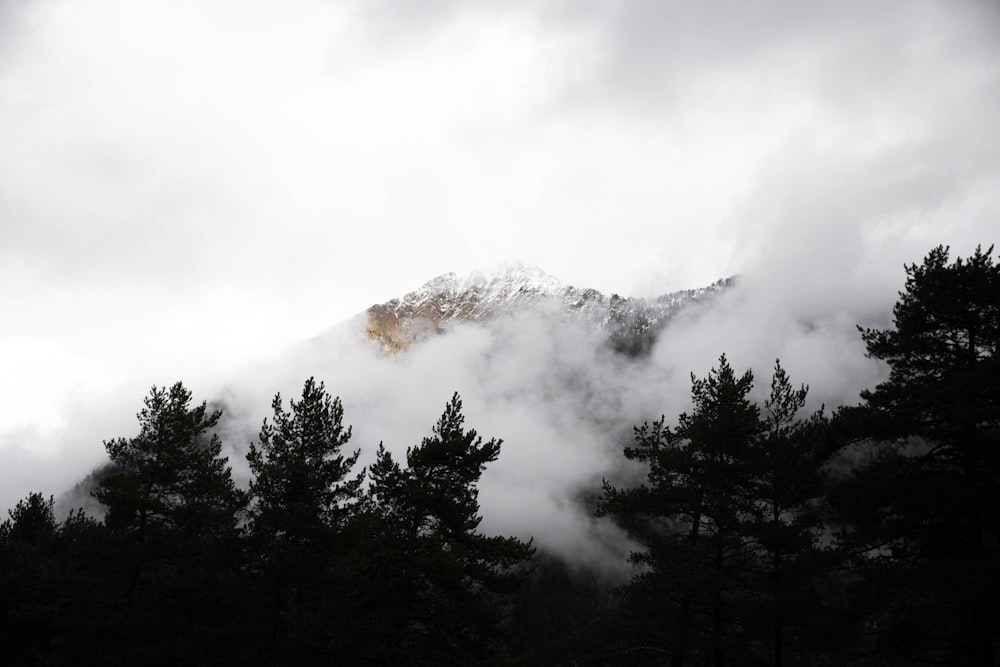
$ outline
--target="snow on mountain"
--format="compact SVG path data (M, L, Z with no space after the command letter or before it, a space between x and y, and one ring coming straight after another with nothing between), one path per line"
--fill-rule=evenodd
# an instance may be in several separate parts
M623 352L639 353L645 350L668 319L684 307L712 296L734 283L732 278L721 280L707 287L670 293L652 298L622 297L616 294L607 296L597 290L568 285L534 266L512 263L493 273L475 272L464 276L448 273L432 279L416 290L401 297L370 307L365 314L365 335L380 345L386 354L396 354L430 335L443 333L449 323L459 321L483 321L513 314L527 308L536 308L560 317L587 318L607 331L612 344Z

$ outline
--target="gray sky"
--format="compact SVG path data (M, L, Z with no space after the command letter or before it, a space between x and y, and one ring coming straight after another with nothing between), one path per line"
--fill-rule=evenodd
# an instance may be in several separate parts
M605 2L213 1L0 0L0 406L1 505L48 480L62 485L100 457L100 440L129 433L145 390L180 379L208 393L241 368L444 272L487 268L509 258L533 263L569 283L623 294L646 295L704 284L739 271L751 290L702 334L677 334L677 349L714 340L688 358L709 362L725 347L746 360L789 356L819 376L814 323L854 359L853 324L883 318L903 280L902 266L943 242L960 254L996 240L1000 208L1000 4L986 1L822 2ZM729 341L735 322L755 335Z

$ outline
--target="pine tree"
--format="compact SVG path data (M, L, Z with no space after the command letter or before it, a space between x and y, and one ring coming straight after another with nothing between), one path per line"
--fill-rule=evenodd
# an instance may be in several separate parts
M319 660L324 655L330 658L343 649L342 623L353 611L345 607L345 588L352 585L349 564L355 545L345 534L359 497L365 470L353 474L360 450L348 454L342 451L351 437L351 427L344 427L342 401L327 394L324 384L310 377L304 384L300 401L292 400L286 412L280 394L272 401L273 421L262 425L258 444L251 444L247 457L253 477L249 485L252 501L250 529L256 569L266 580L273 613L268 620L281 656L272 659L296 662Z
M906 266L906 286L893 310L893 328L861 330L869 356L889 364L889 379L862 394L862 405L839 412L839 424L858 441L866 442L872 461L838 493L842 515L851 524L845 536L870 575L867 588L881 596L878 614L868 621L870 626L878 625L882 650L914 659L995 665L998 616L994 610L1000 576L1000 385L1000 266L993 264L992 248L949 263L949 249L939 245L918 264Z
M784 663L789 628L802 628L809 616L816 616L819 605L811 586L821 554L817 544L823 528L819 508L824 492L823 464L826 458L824 429L828 426L822 409L803 419L798 416L805 406L808 389L804 384L795 389L780 362L776 360L769 397L765 402L761 433L752 442L746 456L752 470L745 492L745 506L748 510L740 531L747 548L755 553L751 570L760 574L761 617L769 622L771 633L771 663L778 667Z
M102 479L94 495L107 509L105 522L114 532L134 534L139 542L145 542L153 535L177 531L192 537L213 535L230 536L235 533L243 498L233 482L218 436L208 434L222 416L220 411L209 412L206 403L191 407L191 393L179 381L168 389L153 387L144 401L144 407L138 414L140 429L136 438L106 441L105 446L112 464L111 472Z
M0 638L4 659L19 664L29 664L50 644L56 633L56 605L57 593L53 589L56 571L55 557L58 531L53 511L54 500L36 492L19 501L9 512L9 517L0 526Z
M222 413L208 410L206 402L192 407L190 392L179 381L168 389L153 387L138 415L140 430L136 437L105 442L112 466L93 494L106 508L105 524L115 538L109 545L107 558L114 561L107 570L112 574L105 586L118 589L120 604L112 612L118 640L109 640L112 662L157 664L206 663L221 660L231 648L226 620L232 613L234 591L240 589L233 573L233 564L238 562L240 514L245 503L244 495L235 486L218 437L210 433Z
M381 661L411 664L469 664L488 658L502 630L504 612L503 601L523 580L523 565L531 558L533 547L513 537L487 536L479 532L478 482L487 464L498 458L502 441L494 439L484 442L474 429L465 430L461 399L455 393L429 437L407 451L405 469L381 445L372 472L370 499L380 527L379 559L394 573L384 584L387 594L399 602L387 629L392 644Z
M747 398L754 380L751 371L737 377L724 354L706 379L692 378L693 411L679 415L677 428L668 427L664 419L635 428L635 446L624 449L626 458L648 464L647 484L632 489L619 489L606 482L598 514L614 516L645 548L630 555L630 560L643 568L625 591L634 611L644 620L633 628L635 636L629 651L643 650L671 655L671 665L683 665L687 660L723 663L737 638L733 636L742 588L735 575L748 559L740 535L746 485L752 476L746 458L761 429L758 407Z
M361 450L346 455L342 450L351 437L351 428L342 426L343 409L340 399L332 397L326 392L324 383L309 378L304 384L301 400L291 401L289 411L284 410L280 393L272 401L273 421L262 425L258 444L251 444L247 457L253 477L250 483L250 493L254 500L252 519L255 533L290 544L322 539L322 534L342 527L352 504L357 501L365 471L350 477Z
M40 492L32 492L25 498L18 501L14 508L8 511L9 517L0 526L0 540L6 543L12 541L33 544L38 544L54 539L57 527L54 515L54 498L50 496L47 500Z

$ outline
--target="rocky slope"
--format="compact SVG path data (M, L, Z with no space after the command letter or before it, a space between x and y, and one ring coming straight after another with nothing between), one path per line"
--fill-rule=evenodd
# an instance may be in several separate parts
M559 318L586 318L607 331L610 343L623 352L637 354L647 350L668 320L684 307L711 297L733 284L733 278L721 280L707 287L673 292L653 298L622 297L616 294L608 296L596 290L567 285L536 267L513 263L499 272L488 274L479 272L464 276L448 273L432 279L418 289L399 298L371 306L363 315L365 336L377 343L386 354L396 354L431 335L443 333L450 323L484 321L499 317L509 316L528 308L539 309Z

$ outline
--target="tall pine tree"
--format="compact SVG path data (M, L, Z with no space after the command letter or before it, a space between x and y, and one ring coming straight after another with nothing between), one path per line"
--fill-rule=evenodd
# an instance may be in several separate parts
M250 522L252 569L264 579L264 593L270 610L263 622L266 629L258 639L269 653L271 662L295 664L338 659L346 649L345 625L353 611L346 591L356 585L351 568L356 543L345 535L359 497L365 471L353 472L360 452L342 451L352 435L350 426L344 426L342 401L329 395L323 383L311 378L305 381L300 399L285 409L279 393L272 402L273 418L262 425L258 444L251 444L247 457L253 477L250 482L251 507Z
M784 663L789 646L802 648L807 641L804 632L809 621L817 616L820 605L813 586L813 579L825 558L818 544L823 528L820 512L824 491L825 432L828 422L821 409L803 418L799 415L805 407L808 389L805 385L794 387L780 362L776 360L768 398L764 402L761 431L746 453L750 474L744 493L746 511L740 531L747 550L755 554L749 571L758 575L756 600L747 600L748 608L758 608L761 612L755 615L770 626L770 655L764 658L777 667Z
M815 567L820 521L815 508L822 493L821 472L823 458L820 435L826 424L821 412L800 419L808 388L794 388L782 366L777 362L763 414L749 396L754 382L751 371L737 376L724 354L705 379L692 376L693 410L680 415L674 428L664 419L635 428L635 444L625 449L626 458L647 464L646 484L622 490L606 482L598 513L614 517L644 548L629 557L641 569L625 590L622 652L669 657L671 664L723 664L738 659L783 664L793 628L796 642L801 645L805 611L812 612L816 602L809 580Z
M379 660L384 663L403 664L466 665L491 658L503 629L506 597L523 581L523 566L533 553L531 545L513 537L487 536L479 532L478 482L487 464L499 458L501 440L483 441L474 429L465 430L461 399L455 393L433 430L433 435L407 451L405 468L382 446L373 467L370 497L380 528L379 558L384 562L388 577L381 582L396 604L389 623L386 650Z
M862 405L840 412L839 421L854 440L866 441L873 461L839 493L844 519L853 524L846 535L869 573L869 588L880 592L881 606L867 626L878 627L879 648L890 654L915 659L992 666L997 659L998 615L994 609L1000 589L1000 410L1000 267L993 262L992 249L977 248L972 256L949 261L949 249L939 245L918 264L906 266L907 281L894 308L892 328L861 330L869 356L889 364L889 379L861 395Z
M232 593L236 588L231 569L239 554L239 523L246 496L235 487L218 436L211 433L222 413L208 410L206 403L192 406L191 393L180 381L168 389L153 387L138 415L140 429L136 437L105 442L112 468L100 481L94 495L106 508L105 523L115 537L109 556L119 561L111 570L119 579L107 585L120 587L121 606L112 612L117 615L115 626L120 633L114 661L162 664L223 662L235 647L224 639L223 622L231 615Z
M645 548L630 555L630 560L643 568L626 590L632 612L641 621L632 625L632 643L623 649L671 655L671 664L678 667L686 662L723 664L741 639L736 636L743 587L736 575L745 567L748 557L740 536L745 490L752 474L746 458L761 430L759 409L748 397L754 380L751 371L737 377L724 354L706 378L692 377L693 411L680 414L676 428L666 425L665 419L636 428L634 446L625 449L626 458L648 464L647 484L632 489L619 489L606 482L598 513L615 517Z

